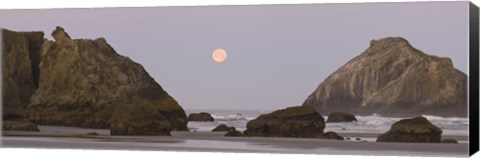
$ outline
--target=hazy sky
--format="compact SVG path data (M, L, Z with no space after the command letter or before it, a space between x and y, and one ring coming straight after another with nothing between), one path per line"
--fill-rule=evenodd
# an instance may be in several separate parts
M52 39L50 34L57 25L64 27L72 38L90 38L105 37L107 41L118 53L129 57L142 65L156 81L186 109L274 109L301 104L306 98L326 77L349 60L364 51L369 45L370 40L391 36L400 36L406 38L415 47L428 54L451 58L456 68L468 74L468 2L423 2L421 3L398 3L283 5L237 6L183 7L119 8L99 9L12 10L0 10L0 27L19 31L44 31L47 38ZM218 48L224 48L228 53L228 59L222 63L215 63L211 57L212 51Z

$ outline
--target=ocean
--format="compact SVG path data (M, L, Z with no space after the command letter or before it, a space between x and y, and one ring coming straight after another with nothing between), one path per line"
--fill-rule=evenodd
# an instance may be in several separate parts
M345 142L319 139L291 138L236 137L223 137L222 133L208 132L218 125L223 123L243 131L248 121L256 118L261 114L270 112L274 110L187 110L187 113L209 112L215 118L215 122L188 122L190 132L182 131L174 131L171 136L109 136L110 132L108 129L87 129L75 127L45 126L39 126L41 132L29 132L9 131L4 133L1 141L2 147L39 148L77 148L81 149L150 150L179 151L233 152L281 153L344 155L378 155L415 156L468 157L468 118L445 118L433 116L425 116L434 124L440 127L444 132L442 138L453 138L458 140L459 144L427 143L393 143L375 142L378 134L386 132L392 124L403 118L392 118L376 116L357 116L358 122L342 123L327 123L325 131L333 131L346 138ZM90 132L97 132L99 136L84 136Z
M233 126L240 131L245 131L247 122L254 119L262 114L271 112L274 110L214 110L208 109L202 110L198 109L192 110L186 110L187 115L191 113L206 112L210 113L215 120L214 122L189 122L188 125L190 131L210 131L217 126L221 124L225 124L229 126ZM324 131L333 131L337 133L361 133L378 134L385 133L390 128L392 124L404 118L390 117L384 117L376 115L370 116L356 116L358 121L354 122L336 123L326 123L326 127ZM469 132L469 118L449 117L442 117L427 115L422 115L425 117L432 123L443 130L443 135L462 136L468 136ZM325 120L329 117L324 116Z
M228 126L234 126L237 130L242 131L246 130L246 125L248 121L252 120L262 114L271 112L273 110L214 110L210 109L206 110L198 110L200 109L191 110L185 109L187 116L191 113L195 113L204 112L210 113L215 120L214 122L188 122L187 127L192 131L210 131L216 127L221 124L225 124Z

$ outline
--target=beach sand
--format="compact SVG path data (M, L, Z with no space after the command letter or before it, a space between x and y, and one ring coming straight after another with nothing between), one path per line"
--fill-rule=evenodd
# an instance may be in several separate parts
M307 138L283 138L261 137L224 137L224 132L172 132L172 136L109 136L109 130L101 129L88 129L71 127L39 126L41 132L23 132L11 131L3 132L2 142L2 146L6 147L49 148L67 148L119 150L140 150L173 151L197 151L220 152L243 152L266 153L286 153L309 154L348 155L403 156L428 156L451 157L468 157L468 143L451 144L435 143L384 143L369 141L365 138L374 138L379 134L359 133L340 133L343 137L360 138L364 138L361 141L343 141ZM468 141L468 137L456 136L444 136L444 138L454 138L460 141ZM89 136L85 134L90 132L95 132L99 134L98 136ZM369 142L362 142L365 140Z

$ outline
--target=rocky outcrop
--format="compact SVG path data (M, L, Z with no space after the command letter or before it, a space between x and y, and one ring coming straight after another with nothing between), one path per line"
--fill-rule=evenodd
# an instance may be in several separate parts
M244 136L251 136L274 137L303 137L305 138L322 137L325 126L325 122L323 117L316 111L312 107L306 106L296 106L294 107L290 107L285 109L277 110L271 113L261 115L255 119L248 122L247 125L247 129L243 132Z
M38 132L40 131L36 124L34 124L27 120L23 119L23 120L14 121L4 120L2 124L2 130L5 131L31 131Z
M99 134L95 132L90 132L85 135L92 136L98 136Z
M159 114L149 115L151 114L146 113L146 116L142 116L142 114L124 119L122 117L126 116L122 114L114 117L115 122L110 124L110 134L113 135L162 135L171 136L170 132L173 128L166 118Z
M459 142L457 140L453 139L446 139L442 140L442 143L447 143L456 144Z
M345 140L341 135L340 137L337 133L330 131L328 132L327 132L323 134L322 138L326 139L339 140Z
M428 121L425 117L416 117L409 119L403 119L395 123L391 126L390 130L385 133L378 136L377 142L420 142L437 143L441 142L441 138L442 130Z
M445 116L452 116L467 117L467 76L462 72L454 68L452 61L448 58L428 55L415 48L405 39L398 37L388 37L378 40L372 40L369 47L362 53L349 61L344 65L327 77L305 101L302 105L314 107L323 114L327 114L336 111L342 111L357 114L371 114L375 113L386 116L414 116L422 114Z
M209 113L203 112L199 112L201 113L195 113L189 114L188 119L188 121L198 121L209 122L213 122L214 120L214 119Z
M235 127L230 127L224 124L221 124L219 125L213 129L212 128L212 132L221 131L229 131L233 129L234 131L235 129Z
M327 123L344 122L350 122L357 121L356 117L352 114L343 112L334 112L332 113L328 116L326 123L327 121Z
M11 31L6 29L2 29L2 55L3 61L2 70L3 84L2 88L3 100L3 126L3 130L19 130L38 131L36 125L22 118L22 113L25 106L29 104L30 99L38 85L38 77L39 73L38 66L40 50L42 44L44 40L42 32L22 32L22 33Z
M23 55L17 59L11 61L27 63L25 68L18 69L18 64L13 67L5 67L4 85L8 85L7 89L11 89L21 91L10 96L3 92L8 101L27 105L22 111L23 115L32 122L43 125L49 125L72 126L94 128L111 128L111 133L115 135L169 135L170 130L187 130L187 118L183 109L145 70L140 64L134 62L128 58L117 54L104 38L99 38L94 40L80 39L72 39L60 26L53 31L54 42L43 39L43 33L39 33L26 37L19 37L11 38L9 34L4 34L5 48L19 49L11 51L3 51L3 54L24 53L23 50L29 50L31 55L27 58ZM10 84L10 80L14 83L30 83L23 87L16 88L20 85ZM18 45L22 42L31 44L26 46Z
M234 128L232 128L223 136L230 137L239 137L243 136L242 132L241 132L237 130L233 127Z
M219 125L212 130L212 132L226 131L225 135L223 136L236 137L243 136L242 132L241 132L237 130L236 129L236 128L232 126L233 127L230 127L224 124L221 124Z

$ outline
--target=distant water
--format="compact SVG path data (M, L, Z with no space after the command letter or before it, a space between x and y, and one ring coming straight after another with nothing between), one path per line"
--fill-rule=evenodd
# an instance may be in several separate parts
M400 120L405 118L385 117L377 116L356 116L358 122L338 123L327 123L325 131L334 131L338 133L384 133L390 129L391 125ZM469 126L468 118L461 118L451 117L447 118L427 115L422 115L428 120L435 125L443 130L443 135L468 136Z
M207 112L210 113L215 120L214 122L189 122L187 126L188 126L191 131L210 131L214 128L221 124L225 124L228 126L234 126L237 130L242 131L246 130L246 126L247 122L254 119L260 115L266 113L273 111L274 110L209 110L197 110L199 109L193 110L188 110L186 109L187 116L191 113Z
M191 113L206 112L210 113L215 120L214 122L189 122L188 125L191 131L210 131L220 124L224 124L235 127L241 131L245 131L247 122L254 119L260 115L260 114L269 113L274 110L200 110L186 110L187 115ZM325 131L334 131L338 133L385 133L390 128L392 124L404 118L384 117L374 115L370 116L356 116L358 122L338 123L327 123L326 126ZM426 115L424 115L429 121L443 130L443 135L468 136L469 126L468 118L447 117L449 118ZM324 116L326 121L327 116Z

